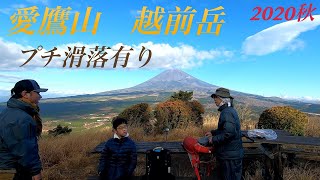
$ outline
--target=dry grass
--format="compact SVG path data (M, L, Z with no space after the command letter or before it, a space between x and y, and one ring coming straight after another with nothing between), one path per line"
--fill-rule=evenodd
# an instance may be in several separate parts
M319 163L313 164L312 164L308 162L304 162L300 167L296 167L291 169L287 168L284 169L284 179L291 180L319 180L320 178L320 174Z
M43 173L44 179L74 179L75 176L81 179L85 179L89 174L95 174L98 161L98 156L89 155L88 153L93 150L95 146L102 142L106 140L106 138L111 136L111 131L103 130L99 131L87 131L82 133L72 134L66 136L62 136L51 138L49 137L41 139L39 142L41 159L43 164Z
M284 174L283 178L286 180L319 180L320 178L320 172L318 168L314 168L310 169L295 168L289 169L290 168L285 168L284 170ZM263 180L264 178L262 175L262 170L260 169L256 171L255 175L249 175L247 172L244 179L247 180Z
M112 136L111 128L85 130L80 133L72 133L69 135L52 138L48 137L41 138L39 142L41 159L43 164L43 173L44 179L48 179L52 180L59 179L85 179L91 175L97 175L97 170L99 155L93 155L89 153L99 144ZM203 136L205 132L206 132L217 127L217 115L207 115L204 119L204 127L189 127L185 129L179 129L170 131L168 137L168 141L180 141L187 135L198 137ZM320 179L320 168L314 167L310 164L306 163L305 165L291 169L285 168L284 173L284 179L300 180L309 179ZM172 167L174 175L192 175L193 171L189 163L187 156L173 156L174 161ZM136 141L165 141L165 135L155 135L145 136L141 128L129 128L130 137ZM319 117L311 117L306 130L307 135L319 137L320 121ZM145 171L144 156L139 155L138 166L134 173L137 175L142 175ZM257 169L254 175L246 175L246 179L262 179L261 173L261 169ZM242 124L243 129L254 129L255 123L251 121L244 121Z
M320 137L320 116L309 116L309 120L307 125L305 129L305 135L308 136L316 137Z

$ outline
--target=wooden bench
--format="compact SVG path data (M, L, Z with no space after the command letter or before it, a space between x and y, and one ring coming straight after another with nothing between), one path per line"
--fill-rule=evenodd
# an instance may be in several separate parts
M249 159L259 158L263 158L266 169L266 179L271 178L271 174L268 169L273 170L274 174L274 179L283 179L283 159L288 158L287 154L298 153L298 152L291 149L283 149L283 145L307 145L320 147L320 138L299 136L294 136L286 131L280 130L274 130L277 134L277 139L273 140L269 140L256 138L247 138L247 131L242 131L244 136L243 140L244 154L244 160ZM176 141L174 142L136 142L137 150L137 154L145 154L149 150L159 146L170 150L172 154L186 154L186 152L182 146L180 141ZM93 153L101 153L104 147L104 142L94 148ZM307 153L311 155L319 154L316 152L304 152L302 153Z
M0 170L0 179L3 180L12 180L14 176L14 175L16 172L16 170L14 169L9 169L5 170Z

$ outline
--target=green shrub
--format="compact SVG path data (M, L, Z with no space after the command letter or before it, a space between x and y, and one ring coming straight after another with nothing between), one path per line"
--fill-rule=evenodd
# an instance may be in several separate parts
M59 135L70 134L71 131L72 133L72 129L70 128L68 128L68 126L63 127L59 124L58 126L57 124L57 127L51 130L48 130L48 133L50 136L54 136L55 137Z
M194 100L190 102L188 102L188 103L192 110L191 115L191 121L195 123L195 125L200 126L204 125L203 124L203 119L202 114L204 114L205 110L203 106L199 101Z
M258 124L258 128L271 129L276 129L285 130L295 135L304 135L304 129L308 121L308 119L306 115L302 112L291 107L287 106L280 106L276 107L273 107L264 111L260 116Z
M175 100L190 101L193 97L193 91L190 92L186 91L181 91L181 90L178 92L174 92L174 93L170 98L171 100Z

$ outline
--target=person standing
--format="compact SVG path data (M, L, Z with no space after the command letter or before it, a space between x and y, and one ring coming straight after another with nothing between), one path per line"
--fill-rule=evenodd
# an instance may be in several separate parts
M127 120L122 118L116 117L112 122L113 131L114 133L113 137L108 140L105 144L103 151L100 158L99 163L98 172L100 179L107 180L127 180L131 178L136 167L137 163L137 157L136 146L133 140L132 141L129 137L128 129Z
M42 167L39 154L38 141L38 137L40 137L42 130L42 122L39 113L38 103L42 97L39 93L48 91L48 89L41 88L35 80L25 79L17 82L11 92L11 97L7 102L7 108L2 111L0 115L0 170L15 169L14 180L39 180L43 178L41 173Z
M224 88L218 88L215 93L211 95L220 113L218 124L218 129L206 133L206 136L210 136L209 141L214 147L216 155L217 160L219 165L218 166L219 178L225 180L240 180L242 176L242 161L244 154L242 143L242 135L239 118L237 112L233 107L233 98L230 94L229 90Z

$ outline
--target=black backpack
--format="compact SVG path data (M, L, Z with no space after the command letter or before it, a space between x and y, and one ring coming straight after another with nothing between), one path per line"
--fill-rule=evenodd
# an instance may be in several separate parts
M164 179L173 180L175 179L173 175L171 173L171 158L170 151L161 147L157 147L155 148L147 151L146 156L146 173L145 178L148 179L157 180Z

